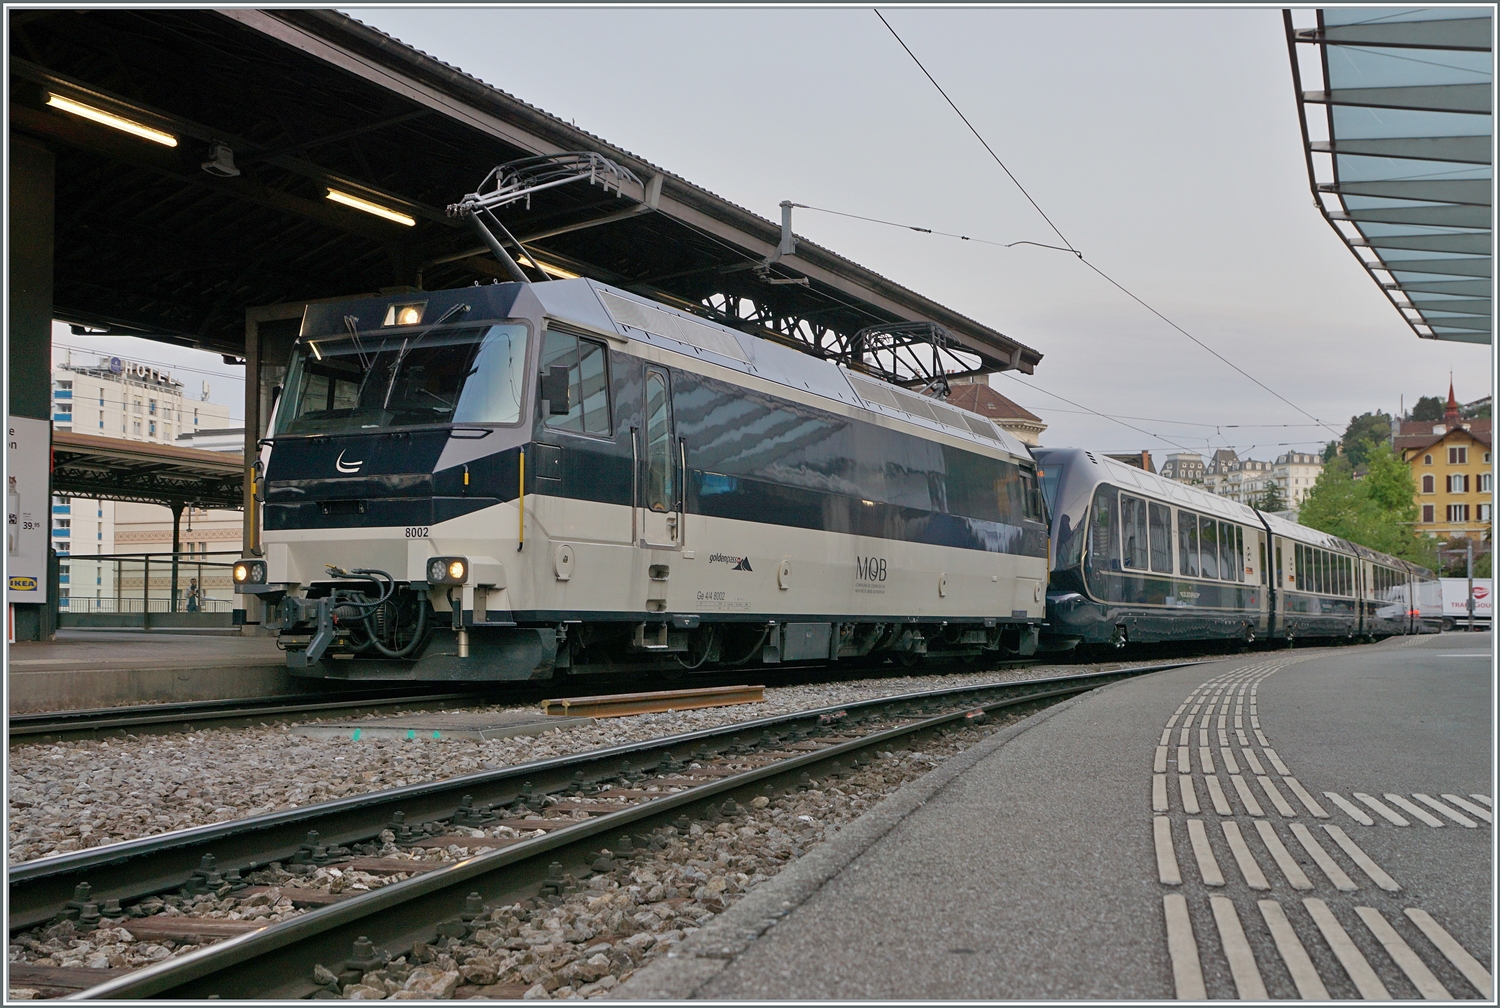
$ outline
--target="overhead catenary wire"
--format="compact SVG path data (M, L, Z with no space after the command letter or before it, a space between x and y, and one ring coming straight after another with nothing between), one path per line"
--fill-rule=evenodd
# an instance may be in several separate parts
M876 8L874 12L902 48L994 160L1072 254L1099 276L1171 327L1257 386L1338 437L1339 433L1320 419L1279 393L1170 319L1091 262L1071 243L1020 182L990 145L884 16Z
M998 372L1026 387L1068 403L1088 413L1114 422L1148 436L1172 445L1185 451L1192 451L1191 448L1164 436L1136 426L1118 417L1096 411L1080 403L1021 380L1008 372Z

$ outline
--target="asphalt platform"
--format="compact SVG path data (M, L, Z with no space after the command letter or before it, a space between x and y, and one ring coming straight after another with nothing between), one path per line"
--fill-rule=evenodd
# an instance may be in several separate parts
M810 852L614 993L622 999L935 999L1492 998L1492 636L1459 632L1356 646L1253 653L1112 684L1004 729L897 792L828 843Z

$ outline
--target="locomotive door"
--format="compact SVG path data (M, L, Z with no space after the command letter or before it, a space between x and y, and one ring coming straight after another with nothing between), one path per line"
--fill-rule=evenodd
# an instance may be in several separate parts
M639 546L676 549L682 546L682 489L668 373L662 369L647 366L644 384L644 425L639 465L637 506L641 523Z

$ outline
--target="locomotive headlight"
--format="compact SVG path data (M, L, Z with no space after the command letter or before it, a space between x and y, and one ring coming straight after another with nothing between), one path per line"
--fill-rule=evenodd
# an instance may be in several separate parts
M267 567L264 560L240 560L233 566L232 577L236 592L247 586L265 585L267 578Z
M430 560L427 569L427 579L430 584L451 585L461 585L466 582L468 570L467 559L462 557L435 557Z

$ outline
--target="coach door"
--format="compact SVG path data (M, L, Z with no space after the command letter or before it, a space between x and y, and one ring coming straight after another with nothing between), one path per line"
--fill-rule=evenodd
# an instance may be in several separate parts
M639 546L676 549L682 546L682 489L680 466L680 453L675 433L668 372L648 365L645 372L644 391L644 424L640 434L636 504L640 518Z

